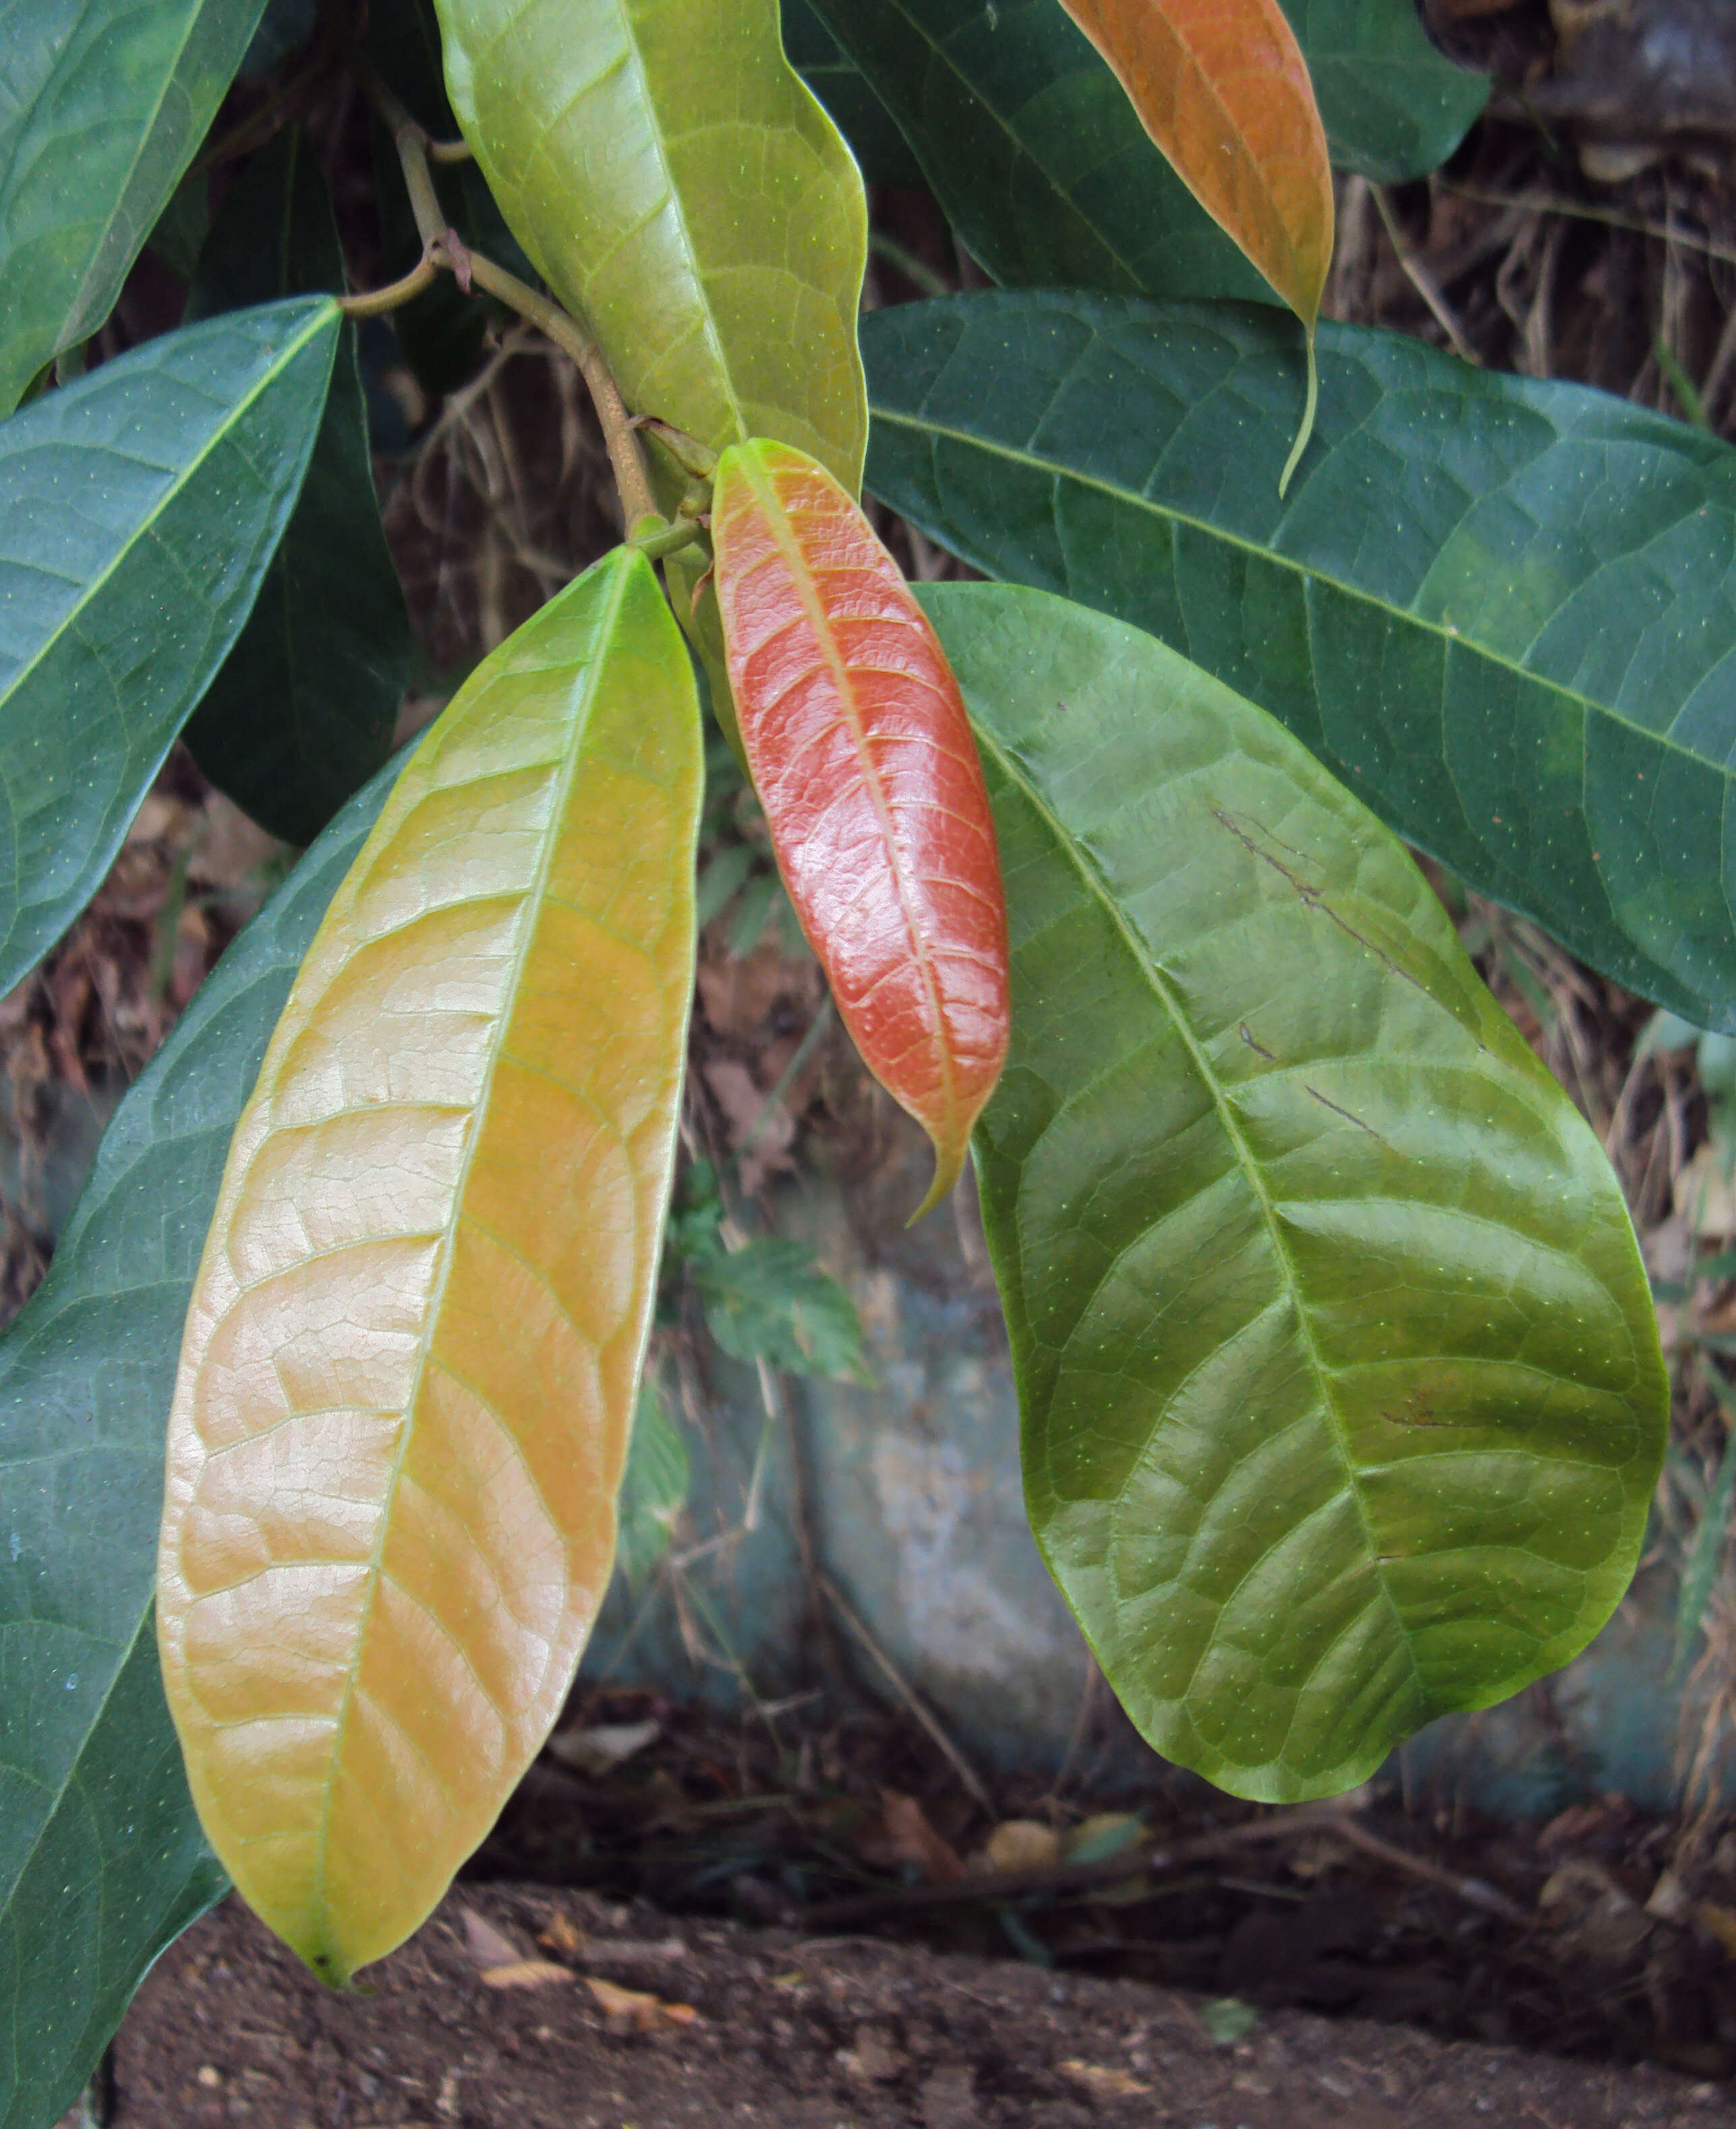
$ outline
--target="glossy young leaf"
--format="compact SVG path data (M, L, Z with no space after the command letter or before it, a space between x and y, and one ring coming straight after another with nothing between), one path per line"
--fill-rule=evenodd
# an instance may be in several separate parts
M245 53L263 9L263 0L164 0L117 7L115 0L0 0L0 414L12 410L37 371L54 355L88 337L108 315L129 269L200 142Z
M247 622L185 731L186 742L207 775L273 835L305 845L387 759L410 664L409 621L376 500L354 327L344 329L303 488ZM235 179L202 250L188 299L189 321L292 295L345 288L344 259L324 179L299 127L284 127Z
M591 325L631 410L658 416L716 450L760 434L800 445L856 489L867 421L854 327L867 244L862 179L835 128L784 58L776 0L439 0L451 102L508 221L554 293Z
M1488 77L1456 64L1434 47L1424 28L1415 0L1281 0L1308 64L1333 164L1389 183L1424 176L1439 167L1456 149L1485 106L1491 86Z
M547 606L477 670L422 742L321 925L236 1132L190 1310L171 1418L157 1618L167 1692L207 1835L251 1904L325 1979L340 1981L415 1929L493 1820L558 1713L605 1588L671 1169L693 964L692 865L701 789L700 730L688 657L645 560L619 549Z
M200 1832L163 1695L151 1614L166 1421L188 1298L233 1129L304 952L391 787L390 767L345 808L225 955L117 1112L43 1285L0 1341L0 2129L44 2129L72 2104L151 1960L226 1884Z
M877 312L863 321L876 400L872 486L891 506L987 573L1055 590L1144 626L1272 712L1390 824L1480 889L1528 913L1605 974L1705 1026L1736 1031L1736 848L1724 826L1735 808L1736 452L1709 436L1584 388L1480 372L1406 337L1323 326L1320 430L1287 506L1273 488L1298 402L1291 333L1263 314L1067 296L989 294Z
M1139 125L1119 83L1056 0L1001 0L991 10L977 0L811 0L815 12L897 121L948 218L971 252L997 281L1013 286L1066 285L1172 297L1235 297L1272 300L1269 286L1196 201Z
M1310 330L1317 317L1333 250L1334 200L1325 139L1305 60L1278 0L1060 0L1123 83L1139 120L1195 195Z
M871 1070L933 1139L937 1161L920 1216L954 1186L965 1158L970 1130L999 1073L1007 1041L1006 923L992 822L970 730L947 663L897 567L848 493L821 468L788 446L759 441L726 451L717 469L711 516L718 598L743 744L784 879L805 934L826 970L839 1011Z
M1014 1045L975 1144L986 1226L1011 1335L1033 1530L1125 1707L1156 1748L1239 1795L1275 1801L1329 1793L1370 1775L1392 1745L1438 1714L1491 1704L1572 1657L1608 1618L1634 1570L1666 1434L1669 1398L1645 1275L1616 1181L1594 1136L1481 984L1438 901L1399 843L1270 718L1134 628L1039 593L1005 586L925 588L982 741L1005 858L1013 953Z
M782 0L781 19L786 55L830 115L848 143L867 182L920 188L925 182L921 169L895 119L814 10L810 0Z
M213 321L151 341L28 407L0 426L0 993L26 974L95 893L162 760L239 634L297 496L325 401L341 318L331 299L298 299Z

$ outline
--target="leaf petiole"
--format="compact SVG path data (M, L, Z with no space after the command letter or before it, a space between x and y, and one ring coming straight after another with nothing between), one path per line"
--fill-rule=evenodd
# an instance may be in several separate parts
M1311 437L1317 410L1319 382L1315 333L1312 327L1305 327L1307 373L1306 394L1301 423L1278 483L1278 493L1281 502L1285 497L1293 475Z

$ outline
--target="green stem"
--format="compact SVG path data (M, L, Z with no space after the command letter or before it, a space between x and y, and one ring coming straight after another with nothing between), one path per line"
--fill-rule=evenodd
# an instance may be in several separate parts
M644 517L658 514L626 407L600 350L587 331L565 310L483 255L468 248L448 224L435 189L430 159L457 161L462 144L437 144L365 59L356 64L356 78L393 135L426 256L435 265L448 266L468 290L473 282L532 323L573 360L584 377L602 427L619 493L625 526L630 526Z
M1300 428L1278 483L1278 492L1281 501L1284 498L1292 477L1312 436L1317 408L1319 381L1314 328L1306 327L1307 383L1304 413Z
M339 307L346 317L354 319L383 315L406 304L437 279L438 269L435 260L426 253L415 268L396 281L378 289L356 293L338 298Z

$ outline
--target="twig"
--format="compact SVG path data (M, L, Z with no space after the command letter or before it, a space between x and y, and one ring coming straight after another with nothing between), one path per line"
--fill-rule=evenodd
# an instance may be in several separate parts
M1526 1909L1486 1881L1455 1873L1383 1839L1346 1816L1339 1815L1329 1829L1337 1837L1396 1868L1455 1894L1466 1903L1519 1926L1529 1926L1533 1918Z
M852 1635L882 1673L897 1696L948 1760L968 1793L991 1815L996 1808L986 1786L937 1719L910 1687L828 1576L819 1576L820 1585L831 1606ZM804 1921L822 1912L820 1909L803 1910ZM879 1896L865 1896L872 1904ZM850 1901L832 1904L852 1907Z
M1496 207L1585 220L1664 241L1736 265L1736 247L1684 234L1678 226L1556 197L1501 194L1437 175L1434 180L1443 189L1474 203Z
M426 258L452 270L466 290L476 284L534 325L573 360L585 379L601 425L621 502L625 526L630 532L644 517L661 521L637 445L628 411L599 347L587 330L564 308L464 243L446 221L435 186L430 157L437 145L370 64L359 60L356 77L392 133Z
M1482 358L1466 338L1443 296L1428 272L1410 250L1401 236L1384 187L1371 183L1369 190L1401 269L1448 336L1455 352L1471 364L1481 366Z
M416 266L399 279L376 289L339 298L339 308L350 318L366 318L382 315L401 307L436 279L438 269L435 261L426 251Z
M1297 1807L1149 1853L1030 1870L976 1874L943 1884L891 1888L796 1910L791 1923L806 1928L849 1923L882 1913L978 1903L992 1905L1036 1895L1087 1895L1098 1888L1125 1884L1143 1876L1158 1876L1248 1847L1310 1831L1325 1831L1402 1870L1452 1892L1467 1903L1518 1926L1529 1927L1534 1918L1524 1908L1482 1880L1461 1876L1384 1840L1358 1824L1341 1803Z

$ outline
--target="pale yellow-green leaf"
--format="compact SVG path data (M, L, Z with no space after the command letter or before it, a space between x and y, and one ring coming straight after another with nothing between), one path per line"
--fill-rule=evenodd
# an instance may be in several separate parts
M618 550L554 600L479 668L418 749L321 926L240 1122L189 1312L171 1420L158 1617L164 1680L206 1832L250 1903L325 1978L340 1981L414 1929L489 1827L557 1715L606 1586L671 1169L694 953L693 852L702 779L689 660L646 561Z

